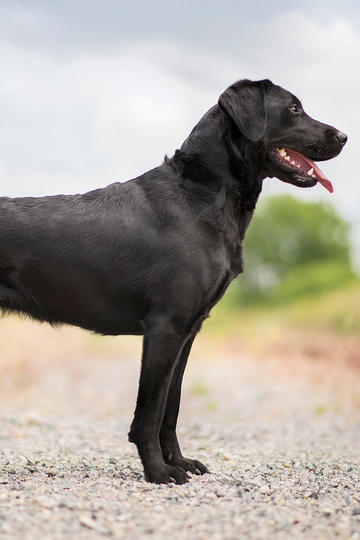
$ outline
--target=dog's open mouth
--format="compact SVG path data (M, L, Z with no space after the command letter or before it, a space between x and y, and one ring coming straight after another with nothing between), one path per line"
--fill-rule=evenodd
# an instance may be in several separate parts
M326 188L331 194L333 191L333 187L331 181L326 178L326 177L319 167L309 158L297 151L289 148L281 147L283 148L273 148L271 151L272 160L277 169L274 175L283 181L291 183L300 187L312 187L318 182Z

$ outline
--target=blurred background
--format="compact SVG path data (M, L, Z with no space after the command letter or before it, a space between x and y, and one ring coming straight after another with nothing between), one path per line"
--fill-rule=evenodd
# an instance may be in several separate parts
M273 179L265 180L263 192L245 244L245 274L234 283L205 326L196 349L199 358L251 358L251 362L275 362L281 372L293 377L302 372L321 381L330 373L334 391L340 388L360 402L359 380L360 360L360 231L358 161L360 142L359 111L360 81L360 3L353 1L254 2L189 0L131 2L126 0L90 0L34 1L0 0L0 192L5 197L81 192L134 177L161 163L165 154L171 155L225 88L240 78L261 79L266 77L297 94L309 114L348 133L349 141L340 157L321 166L335 186L332 196L319 185L306 191ZM99 338L76 329L56 329L9 317L0 321L1 373L0 385L8 407L14 389L20 389L18 397L33 389L40 403L39 379L45 368L47 389L53 379L53 396L61 382L61 366L51 380L51 365L81 358L131 358L140 354L140 341L136 338ZM206 394L206 383L194 381L193 394Z

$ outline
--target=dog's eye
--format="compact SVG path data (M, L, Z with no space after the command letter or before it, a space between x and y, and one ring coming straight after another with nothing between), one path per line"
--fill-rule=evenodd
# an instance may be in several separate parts
M291 106L290 105L289 110L294 114L299 114L301 112L301 108L297 105L295 104Z

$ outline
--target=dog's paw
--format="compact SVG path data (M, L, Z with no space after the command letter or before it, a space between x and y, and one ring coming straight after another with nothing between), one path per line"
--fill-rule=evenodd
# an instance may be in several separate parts
M174 459L169 462L173 465L191 473L199 475L202 475L210 472L207 467L198 460L182 457L175 460Z
M144 471L145 480L152 483L161 484L166 484L170 483L183 484L189 481L189 477L183 468L177 467L178 466L162 465L164 466L153 468L149 468Z

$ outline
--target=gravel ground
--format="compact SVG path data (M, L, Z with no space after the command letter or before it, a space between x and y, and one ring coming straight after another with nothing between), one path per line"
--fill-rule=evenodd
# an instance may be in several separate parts
M19 370L2 374L1 382L0 523L0 538L41 540L102 538L217 539L360 538L360 410L346 394L336 392L337 381L319 383L319 373L292 376L292 369L285 372L277 362L257 362L243 354L226 353L210 360L193 360L186 378L181 412L180 437L185 455L199 459L209 466L212 474L192 478L187 485L155 486L144 481L135 447L127 442L127 434L135 402L139 362L130 357L116 361L110 356L33 362Z

